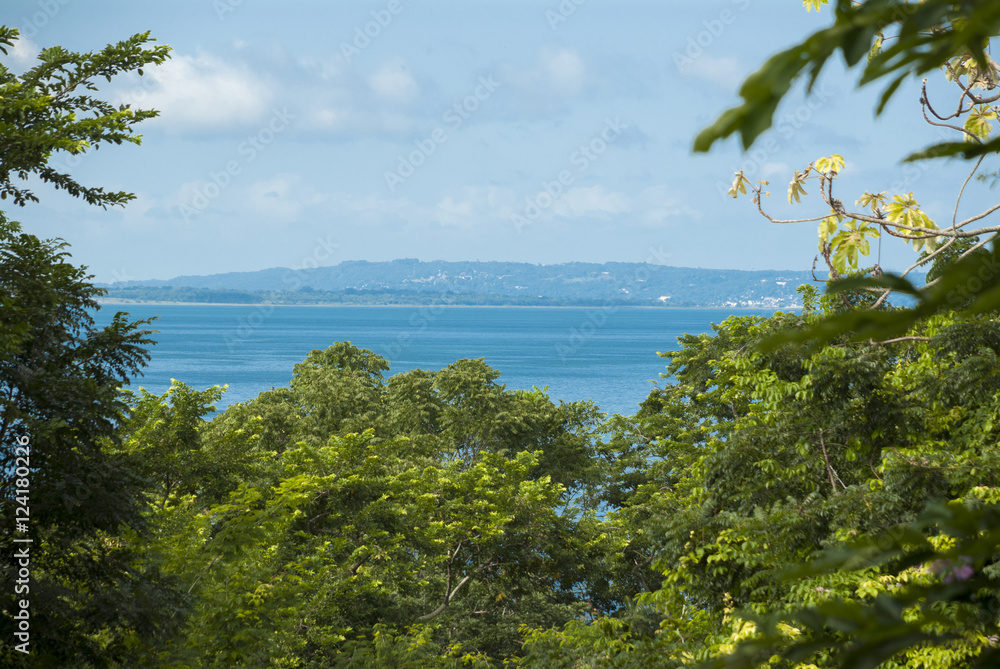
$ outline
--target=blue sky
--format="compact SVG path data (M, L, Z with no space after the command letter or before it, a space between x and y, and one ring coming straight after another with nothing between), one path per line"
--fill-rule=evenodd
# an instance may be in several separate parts
M331 264L352 259L497 260L539 263L629 261L696 267L752 269L808 269L816 252L816 224L777 226L760 219L747 200L734 201L724 194L736 168L772 182L774 212L804 217L825 213L818 199L790 210L783 199L792 170L837 151L849 162L838 186L841 199L851 203L866 190L913 191L933 218L948 220L964 173L959 165L901 166L899 158L938 139L920 117L917 82L907 84L881 119L874 119L874 89L858 90L837 63L808 97L799 89L780 109L776 126L748 156L731 140L706 155L691 155L692 137L733 102L739 82L770 54L831 21L831 12L806 13L799 1L734 0L635 2L623 0L288 2L221 0L150 2L87 0L6 0L2 19L28 38L3 62L22 71L41 47L56 45L85 52L145 30L174 50L169 64L103 87L107 97L161 110L161 117L142 125L143 146L106 147L76 162L55 158L82 182L135 192L137 199L123 210L102 211L40 186L41 203L7 213L37 235L67 239L75 259L102 281ZM902 270L914 256L899 240L884 240L882 266ZM962 210L968 213L997 194L975 183Z

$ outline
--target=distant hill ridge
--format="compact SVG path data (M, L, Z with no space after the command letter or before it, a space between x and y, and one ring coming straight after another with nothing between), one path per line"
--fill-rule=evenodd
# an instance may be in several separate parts
M632 304L638 306L697 306L790 307L798 304L797 287L814 280L810 271L768 270L754 271L687 268L640 263L572 263L543 265L509 262L454 262L405 259L383 262L345 261L333 266L300 269L280 268L199 276L181 276L167 280L130 281L107 284L110 299L198 302L238 302L398 304L440 301L447 295L454 304Z

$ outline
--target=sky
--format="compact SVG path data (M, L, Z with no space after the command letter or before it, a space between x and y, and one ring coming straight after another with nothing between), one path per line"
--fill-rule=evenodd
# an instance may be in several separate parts
M818 248L815 223L776 225L763 220L746 197L736 201L725 194L736 170L773 183L765 205L778 216L805 218L827 213L813 186L803 204L790 208L784 197L793 172L820 157L840 152L847 161L834 195L851 204L865 191L912 192L938 222L949 220L967 168L960 164L901 165L900 158L941 138L921 117L918 81L907 82L881 117L874 116L877 87L856 88L857 75L834 62L809 94L799 85L778 111L775 126L746 154L734 139L717 144L709 154L692 154L693 137L738 99L739 83L769 56L832 21L832 10L807 13L798 0L720 0L637 2L629 0L319 1L214 0L157 2L94 0L4 0L3 21L23 32L18 48L0 61L17 72L31 66L40 49L56 45L86 53L145 30L174 50L167 64L101 86L106 99L159 110L160 117L139 125L143 145L108 146L79 158L56 154L51 161L85 184L132 192L137 198L123 209L100 210L36 183L41 202L6 212L30 233L67 240L75 263L86 265L99 282L334 264L344 260L513 261L543 263L623 261L706 268L803 270L811 267ZM904 270L916 256L901 240L887 239L874 249L886 269ZM973 182L961 205L966 215L995 200L999 193ZM931 91L952 105L952 90L933 81Z

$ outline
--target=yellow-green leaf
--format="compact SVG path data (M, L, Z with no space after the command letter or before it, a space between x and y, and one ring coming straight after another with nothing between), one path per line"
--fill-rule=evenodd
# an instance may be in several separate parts
M869 208L874 212L879 207L885 205L886 199L886 192L881 192L874 194L866 191L856 202L856 205Z
M993 130L992 121L997 120L997 113L993 108L987 105L981 105L973 107L964 125L966 131L976 138L983 140L988 140ZM966 139L971 141L971 137L967 136Z
M746 194L749 181L744 175L742 169L736 173L735 178L730 189L729 189L728 193L732 198L737 198L739 194Z
M845 165L845 159L839 154L832 154L834 155L817 159L813 165L817 172L823 174L832 173L836 174L842 171Z
M837 232L839 224L842 219L841 215L836 215L825 218L821 221L818 227L819 243L819 250L822 252L825 245L831 236Z
M842 230L836 234L830 242L830 246L833 253L833 265L839 272L844 273L850 270L857 269L859 255L867 256L870 251L870 245L868 237L877 238L881 235L879 230L872 226L852 220L847 222Z
M811 169L808 168L801 172L796 172L788 188L788 203L800 202L801 195L808 195L803 184Z
M877 35L872 47L869 52L868 57L868 62L871 63L874 58L881 54L884 37L880 31Z
M923 228L929 231L938 229L937 225L920 208L912 192L904 196L897 195L893 197L893 201L886 206L886 219L891 222L917 228ZM928 241L923 238L916 238L911 242L916 250L922 249ZM909 236L919 235L921 231L900 230L901 234Z

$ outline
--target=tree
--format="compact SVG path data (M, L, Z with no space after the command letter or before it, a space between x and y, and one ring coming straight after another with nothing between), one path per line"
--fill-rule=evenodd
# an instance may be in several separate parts
M792 324L818 322L825 312L816 309L803 315L778 314L771 318L732 317L715 327L715 335L684 336L681 350L667 354L670 383L650 394L639 413L607 445L619 472L610 477L608 526L626 527L627 553L644 556L660 576L632 607L587 626L574 623L561 630L533 631L528 639L528 666L651 666L683 666L719 657L718 666L730 666L738 641L748 640L736 657L748 666L794 649L794 660L819 666L859 666L844 627L806 613L815 604L832 614L840 600L857 603L857 630L886 631L886 618L862 609L865 602L907 596L907 618L897 627L919 646L909 649L887 646L900 662L948 662L949 657L987 656L988 638L1000 631L988 605L998 589L986 578L995 572L994 520L981 525L993 534L979 536L976 523L957 509L928 521L922 513L929 503L944 498L974 509L998 496L1000 469L996 466L1000 401L1000 324L995 319L938 317L908 340L890 345L850 344L847 336L815 351L795 344L760 352L756 346ZM921 610L911 585L935 588L948 573L967 566L978 577L965 589L952 582ZM841 551L812 570L787 581L785 574L829 550ZM934 645L923 626L943 619L950 625ZM872 536L869 550L859 556L848 549L853 539ZM952 533L963 543L948 543L941 531ZM827 310L838 300L826 298Z
M26 545L30 558L30 579L16 596L12 588L2 593L0 615L7 630L15 629L14 616L29 602L30 642L18 650L5 641L1 652L5 666L108 666L141 661L140 639L154 642L169 635L180 600L154 566L137 558L134 539L145 527L142 479L131 460L110 450L127 410L119 388L140 372L148 359L149 321L130 322L119 312L105 328L96 328L92 315L102 290L94 287L84 269L69 265L64 241L40 240L0 214L0 343L0 449L4 458L0 478L2 569L5 583L15 583ZM122 204L132 196L83 186L47 165L55 151L81 152L105 142L135 141L130 127L155 113L113 107L80 91L96 91L93 80L163 62L168 47L143 48L149 35L139 35L95 54L74 54L57 47L42 51L40 64L19 77L0 64L0 196L22 205L37 198L14 180L35 176L98 206ZM18 31L1 27L0 50L13 45Z
M841 155L820 158L794 174L788 190L788 202L800 202L807 180L817 179L821 198L831 211L798 221L777 221L764 212L762 201L768 183L752 184L738 172L730 193L735 197L750 190L761 214L776 222L819 222L819 248L834 277L858 270L859 255L867 255L869 240L883 233L904 239L925 254L900 276L882 274L880 267L870 268L874 278L843 283L838 289L877 289L881 294L873 306L879 307L894 289L917 297L918 307L903 315L856 309L797 337L826 342L840 331L853 330L860 339L876 332L892 338L920 319L940 309L964 306L980 313L1000 307L1000 273L996 272L997 248L985 253L984 247L1000 233L1000 226L973 226L1000 208L999 204L959 221L956 214L967 184L976 175L986 157L1000 150L1000 137L992 137L1000 99L998 67L987 51L990 39L1000 31L1000 7L984 0L956 4L947 0L866 2L837 1L833 25L815 33L802 42L773 56L741 85L742 104L724 112L714 124L700 133L694 142L695 151L707 151L716 140L738 133L745 148L770 126L779 102L799 77L807 73L810 88L832 55L839 50L849 66L858 66L867 53L860 82L864 85L885 77L893 77L882 93L875 113L880 113L906 78L940 69L959 91L956 110L931 102L925 85L919 102L929 123L959 132L958 141L940 143L909 155L907 161L938 159L959 156L977 161L956 199L955 214L949 226L938 225L923 212L914 193L862 193L855 204L869 212L850 212L833 193L833 184L845 161ZM901 277L937 258L951 263L939 265L940 276L920 289ZM818 9L828 0L803 0L806 7Z
M40 63L18 77L0 63L0 125L4 138L0 145L0 200L9 197L19 206L39 201L30 189L15 182L15 178L25 180L30 174L91 204L106 208L113 205L123 205L135 197L127 192L107 192L103 188L82 186L73 177L50 166L49 162L54 153L62 151L75 155L99 148L102 144L141 143L141 136L134 134L133 126L159 114L154 110L136 110L125 104L114 106L89 94L98 90L95 80L101 78L108 80L121 73L135 71L142 76L144 66L162 64L169 56L169 46L144 47L152 40L148 31L94 53L74 53L57 46L44 49L38 56ZM0 49L5 55L19 35L16 29L0 25Z
M155 612L176 607L156 584L159 578L135 562L134 550L122 538L145 527L142 499L146 484L131 459L113 454L108 447L124 417L126 406L118 388L139 372L148 359L149 331L141 328L150 321L129 322L120 313L104 329L95 327L91 314L101 290L93 287L84 271L66 262L65 243L41 240L21 232L15 223L0 222L0 281L5 294L4 327L18 336L8 338L0 366L0 436L5 462L0 482L3 504L3 569L6 583L14 583L17 566L15 559L15 509L29 507L26 533L17 514L17 535L30 537L31 575L30 592L23 593L31 604L31 655L35 661L103 666L115 658L127 656L127 644L138 635L154 638L165 634L165 623ZM13 591L3 594L3 616L9 629L14 625ZM29 457L18 463L18 445L27 445ZM14 667L19 658L7 647L6 661ZM28 476L20 476L15 465L27 462Z
M955 308L971 316L952 329L950 357L979 359L948 385L960 386L996 402L995 357L996 308L1000 305L998 226L972 227L1000 208L1000 204L960 221L956 215L967 185L1000 146L992 135L996 121L1000 67L989 55L990 39L1000 32L1000 12L994 2L949 3L931 0L923 3L837 3L834 25L771 60L744 87L745 104L729 112L700 136L696 147L703 150L717 138L738 130L747 146L768 120L783 92L773 81L777 70L797 71L809 64L813 82L833 49L841 49L849 65L856 65L860 48L873 41L862 83L893 75L880 100L879 113L906 76L940 68L959 90L956 111L931 104L925 81L920 102L928 123L960 132L960 141L941 143L910 155L906 160L924 160L958 155L976 162L958 195L950 227L939 226L921 211L913 194L864 193L857 203L872 210L870 214L848 213L832 192L839 155L820 161L820 190L832 213L820 224L820 249L835 275L856 267L857 251L864 251L863 235L883 232L906 239L925 252L903 275L933 260L926 287L919 289L897 275L835 282L831 291L865 290L882 293L872 306L877 309L894 289L917 297L917 307L908 311L850 311L806 331L780 337L783 341L808 339L822 344L853 330L855 339L920 340L917 329L941 322L941 313ZM996 648L997 564L1000 535L996 530L996 484L989 474L979 481L978 451L963 449L966 434L984 435L984 446L994 443L995 406L972 406L955 409L971 419L961 431L950 425L928 433L945 441L942 454L926 447L906 454L912 479L914 469L936 483L933 496L947 501L920 514L908 525L899 525L831 554L788 578L836 578L847 570L869 569L896 583L896 592L868 592L854 602L842 590L829 600L760 621L765 631L741 646L731 660L717 662L718 666L751 666L756 658L777 651L795 662L820 652L840 666L871 666L899 657L931 659L943 666L993 666L1000 655ZM972 476L975 487L946 485L951 468ZM799 198L807 171L796 174L789 188L789 201ZM804 639L796 643L776 631L779 625L792 626ZM886 27L898 27L892 46L882 50ZM852 219L850 235L836 231L845 218ZM738 174L733 195L750 185ZM751 187L761 214L761 184ZM974 452L973 464L964 460Z
M983 248L999 231L994 225L971 229L997 208L939 227L921 211L913 194L863 194L858 203L871 213L851 213L832 192L844 158L836 155L817 160L793 177L787 196L797 202L814 178L829 212L806 220L820 223L820 251L834 280L823 298L804 286L805 313L765 319L729 318L712 337L685 337L667 370L674 381L651 394L633 426L610 443L629 476L610 491L632 536L653 537L646 545L664 579L662 588L638 599L660 616L653 633L627 618L530 633L527 660L530 666L675 666L754 667L994 666L998 657L998 509L1000 472L994 465L998 440L1000 324L991 310L997 305L997 249ZM997 67L988 54L989 38L1000 30L1000 11L994 2L837 2L834 24L772 58L741 87L742 105L726 112L696 139L695 150L707 150L715 140L739 132L746 148L768 127L779 102L802 72L813 82L835 50L852 66L868 53L862 84L891 74L879 111L907 75L941 67L960 89L957 114L940 114L924 94L921 103L933 124L958 120L966 141L941 144L909 157L915 159L960 155L978 161L968 180L1000 144L989 136L996 114ZM883 233L903 237L925 253L915 266L934 261L932 281L920 290L902 278L859 268L870 238ZM748 193L763 216L767 182L752 184L738 173L731 194ZM917 299L914 309L886 308L889 290L903 290ZM805 6L818 9L825 1L806 0Z
M597 476L593 466L595 416L589 403L554 404L540 391L509 391L495 381L499 374L480 360L461 360L438 372L415 370L385 378L389 363L376 354L341 341L296 365L290 387L229 408L204 427L181 416L200 416L209 397L177 387L167 398L144 397L124 441L138 453L177 453L195 463L201 456L189 446L201 439L203 452L214 442L246 444L249 452L272 447L273 467L263 459L231 479L231 490L213 488L219 477L206 467L195 467L156 508L156 552L167 555L165 570L187 585L195 603L191 618L167 655L167 661L208 666L262 666L272 662L310 666L378 666L377 662L411 662L415 666L492 665L520 654L521 626L548 627L624 604L634 593L622 587L610 594L604 581L616 538L588 505ZM191 428L200 436L177 437ZM178 450L166 447L176 442L188 445Z

